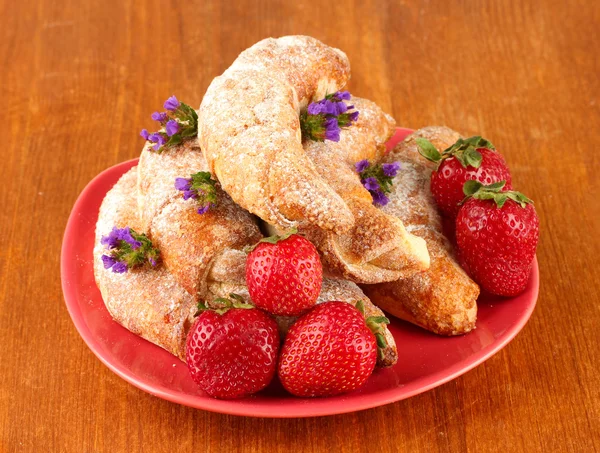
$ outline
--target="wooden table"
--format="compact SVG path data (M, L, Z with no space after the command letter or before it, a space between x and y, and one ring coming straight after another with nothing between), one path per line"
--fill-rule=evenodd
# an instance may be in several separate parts
M320 2L318 7L305 1L172 2L119 0L89 2L40 0L5 3L0 8L0 82L3 186L0 199L0 451L50 452L251 451L382 451L493 451L588 452L600 450L600 275L600 206L597 186L600 169L600 77L599 3L585 0L476 1ZM307 33L347 52L353 67L351 92L375 100L407 128L444 123L466 134L481 134L492 140L508 159L516 187L535 199L542 230L538 253L541 275L541 289L537 307L528 325L507 348L469 373L430 392L391 405L354 414L313 419L273 420L225 416L179 406L148 395L123 381L100 363L80 338L66 310L60 286L59 255L64 227L73 202L89 180L106 167L139 155L141 142L137 131L152 124L149 115L172 93L197 106L210 81L230 64L239 52L264 37Z

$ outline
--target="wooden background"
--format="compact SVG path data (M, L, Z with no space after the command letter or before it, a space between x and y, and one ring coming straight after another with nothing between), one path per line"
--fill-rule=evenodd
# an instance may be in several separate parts
M0 451L39 452L305 451L374 452L490 451L591 452L600 450L600 276L600 206L597 186L600 169L600 4L594 0L444 0L371 2L253 1L30 0L0 3L0 122L2 129L0 212ZM536 200L542 230L538 253L542 285L537 309L521 334L504 350L468 374L428 393L391 405L354 414L313 419L273 420L225 416L178 406L146 394L121 380L96 359L76 332L65 307L60 285L59 254L65 224L73 203L88 181L107 166L138 156L142 143L137 131L152 124L149 115L171 94L197 106L211 79L222 72L242 50L264 37L307 33L347 52L353 67L351 92L377 101L404 127L446 124L466 134L481 134L492 140L508 159L516 187Z

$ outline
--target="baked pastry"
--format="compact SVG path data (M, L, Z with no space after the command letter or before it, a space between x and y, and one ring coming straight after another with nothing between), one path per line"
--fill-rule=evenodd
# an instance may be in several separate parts
M451 245L443 233L442 222L429 188L432 165L419 154L415 138L420 137L426 138L441 151L451 145L459 138L459 134L447 128L434 126L421 129L412 134L399 144L383 159L387 162L398 161L402 163L402 168L395 180L389 203L381 208L384 213L395 216L403 222L407 231L426 240L431 259L430 269L409 278L401 279L393 282L363 286L365 293L381 308L393 315L441 335L457 335L466 333L475 328L477 309L476 301L479 294L479 287L470 279L457 262Z
M96 281L108 311L117 322L136 334L161 347L185 361L185 339L194 319L197 301L177 280L164 265L135 268L121 274L104 269L101 257L106 251L100 239L109 233L114 225L120 228L129 227L139 232L144 232L142 219L138 216L137 195L138 167L134 167L125 174L107 194L101 206L96 227L96 237L94 251L94 272ZM216 298L227 297L232 293L242 296L246 301L250 301L245 281L245 270L246 254L241 250L225 249L206 265L206 289L204 301L210 306ZM370 302L358 286L348 281L333 279L324 279L318 303L333 300L345 301L354 305L360 300L364 302L365 316L382 316L382 312ZM393 365L397 360L397 350L393 337L388 329L384 327L384 333L387 343L377 363L382 366ZM296 319L279 317L277 321L284 336L288 326ZM202 231L210 237L210 225ZM213 223L218 231L221 227L220 223Z
M302 223L341 233L349 230L355 222L352 213L339 195L323 180L302 148L299 114L312 100L319 99L342 88L350 77L349 61L344 53L308 36L288 36L277 39L265 39L245 50L223 74L212 81L202 101L198 114L198 138L211 172L217 177L223 188L237 204L280 229L288 229Z
M305 141L304 149L315 165L320 175L340 196L347 204L355 219L353 227L345 233L338 233L311 226L300 230L321 252L323 263L332 271L355 282L372 284L408 277L429 267L429 254L424 240L407 232L399 218L390 215L374 206L372 196L362 183L355 167L356 163L365 159L377 163L385 154L385 144L395 131L395 122L392 117L384 113L376 104L369 100L353 97L351 102L359 112L358 120L350 127L341 132L339 142L329 141Z
M132 332L163 348L185 361L185 336L193 321L193 316L196 311L196 302L191 294L185 290L169 272L165 266L160 265L153 269L142 268L132 269L125 273L115 273L104 268L101 257L107 249L101 243L102 236L107 235L115 225L121 229L127 226L139 232L144 231L137 210L137 166L127 172L107 194L102 202L96 227L96 236L93 256L95 279L109 313L117 322Z
M181 191L175 188L175 181L177 177L188 178L192 174L207 170L206 162L195 140L189 140L160 154L152 151L149 144L145 146L141 154L138 166L138 209L142 231L146 232L156 247L160 249L163 262L178 283L196 298L206 298L207 284L207 276L213 262L222 254L255 244L262 236L253 217L234 203L229 196L217 186L217 205L201 215L197 213L197 204L192 200L184 200Z

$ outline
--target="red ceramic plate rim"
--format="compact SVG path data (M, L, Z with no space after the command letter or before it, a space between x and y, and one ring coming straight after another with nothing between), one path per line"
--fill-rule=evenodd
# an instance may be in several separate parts
M196 408L225 414L258 417L287 418L321 416L347 413L376 407L406 399L441 385L467 372L491 357L509 343L527 323L535 307L539 289L539 273L537 259L534 263L530 284L533 289L532 300L518 320L493 343L445 369L422 378L417 382L379 392L375 395L359 395L339 396L334 398L310 399L294 399L297 404L277 412L277 407L263 402L255 403L250 400L238 401L196 397L149 384L132 372L104 355L102 345L90 330L83 317L80 306L77 302L77 286L69 284L67 277L73 273L73 264L68 258L69 240L75 232L78 214L83 211L90 194L96 190L107 173L122 169L121 174L137 163L138 159L133 159L108 168L98 175L86 186L78 198L69 217L64 236L61 254L61 273L62 287L68 311L80 335L91 350L109 369L128 382L150 394L172 402ZM388 144L388 149L394 146L399 140L392 139ZM398 128L398 132L406 134L410 129Z

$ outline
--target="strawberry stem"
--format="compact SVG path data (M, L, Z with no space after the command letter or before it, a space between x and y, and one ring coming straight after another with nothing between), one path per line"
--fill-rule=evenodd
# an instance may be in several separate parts
M493 200L496 204L497 208L502 208L506 202L506 201L510 199L517 203L523 208L525 208L527 204L533 204L533 201L519 191L502 191L507 181L501 181L487 185L475 180L469 180L464 183L463 190L465 197L460 204L464 204L464 202L470 198L473 198L481 200Z
M292 235L297 234L298 230L294 227L289 230L289 231L284 233L280 235L273 235L262 239L253 245L244 247L244 252L248 253L248 254L252 252L260 243L265 243L276 244L287 239Z
M452 145L441 153L437 149L429 140L419 137L415 139L419 149L419 153L427 159L438 164L446 158L455 157L465 169L469 166L477 168L481 165L482 159L482 154L476 149L481 148L495 150L494 144L480 136L474 136L466 139L460 138Z
M293 227L293 228L281 235L275 235L264 238L259 241L259 243L261 242L275 244L281 241L288 239L291 235L296 234L297 234L297 228Z
M252 304L246 303L243 297L239 295L234 293L230 293L228 298L216 298L212 301L211 305L215 306L208 306L205 302L201 301L198 303L197 308L198 310L194 316L199 316L203 312L208 310L212 310L221 315L222 315L232 308L244 309L248 309L255 308Z

